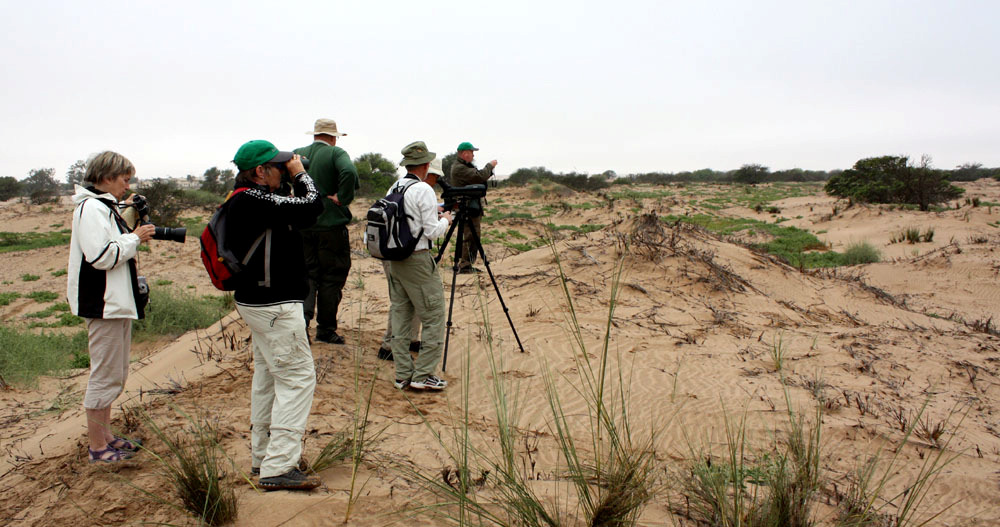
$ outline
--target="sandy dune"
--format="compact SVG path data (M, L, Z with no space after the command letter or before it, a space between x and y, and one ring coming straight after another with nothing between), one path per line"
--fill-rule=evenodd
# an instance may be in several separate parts
M817 404L824 406L824 466L831 479L824 487L817 519L828 525L848 473L883 443L892 449L902 438L898 416L913 416L929 398L925 421L941 424L955 408L966 414L959 428L955 415L948 422L949 452L957 455L930 493L929 512L954 503L933 525L1000 525L1000 343L995 322L1000 316L999 207L968 207L931 213L856 206L848 208L820 194L776 201L788 223L816 232L837 251L854 241L870 241L892 260L858 267L802 272L696 227L644 223L642 214L684 214L704 211L696 200L674 191L672 197L609 200L587 194L532 196L527 189L497 189L490 198L534 217L500 219L484 229L535 235L544 223L605 226L586 235L563 231L553 250L545 246L521 253L496 243L487 248L499 286L526 352L521 354L488 277L458 276L446 377L451 384L444 394L401 393L391 388L392 365L374 359L389 307L381 263L364 255L360 242L361 223L351 226L356 257L341 312L348 346L314 345L319 381L305 446L309 458L350 421L355 407L354 352L359 352L362 382L376 375L370 426L384 431L358 477L365 485L355 505L350 525L388 525L407 517L396 512L429 501L411 471L433 477L454 464L430 430L440 431L450 449L465 386L469 392L469 421L474 443L488 449L496 438L489 357L502 361L499 372L520 396L521 458L539 490L567 501L572 492L564 480L545 393L545 371L553 373L573 429L582 434L588 426L574 357L595 358L603 345L618 262L624 257L624 270L611 322L611 370L625 377L637 433L655 432L657 457L667 471L682 470L692 451L720 451L725 420L747 409L751 442L764 447L786 423L785 386L794 409L810 415ZM142 497L131 485L165 496L170 493L148 453L113 473L87 465L84 454L84 425L79 404L87 375L79 373L0 394L2 457L0 464L0 523L15 525L115 525L145 521L193 523L184 513ZM248 470L250 364L246 328L232 315L211 329L190 333L157 349L138 351L124 403L143 406L157 422L179 430L187 425L177 409L211 419L237 469ZM241 499L239 525L340 525L347 508L352 469L344 463L320 473L325 485L310 494L258 493L236 474L230 474ZM204 294L213 292L197 261L197 240L182 245L156 242L141 262L147 276L169 276L175 287ZM0 277L6 290L62 290L65 280L48 272L37 282L19 280L29 270L56 270L65 265L65 247L4 254ZM30 230L67 221L67 207L44 212L8 202L0 208L0 222L7 230ZM905 464L890 488L898 488L936 448L927 438L916 437L900 452ZM640 517L641 525L671 525L684 520L664 497L653 500ZM936 230L932 243L890 244L891 235L910 226ZM968 194L1000 202L1000 181L968 183ZM580 332L576 339L554 254L565 272ZM15 321L34 308L28 299L0 308L2 318ZM784 386L770 355L778 344L785 349ZM731 206L718 214L768 219L771 215ZM438 525L434 519L419 517L404 524ZM58 398L71 403L47 411ZM541 220L546 205L557 211Z

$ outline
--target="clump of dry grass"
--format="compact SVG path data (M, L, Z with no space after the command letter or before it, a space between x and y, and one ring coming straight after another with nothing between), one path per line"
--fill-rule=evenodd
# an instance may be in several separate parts
M189 422L190 428L168 433L146 413L142 413L142 422L166 448L166 452L159 453L144 447L160 466L161 473L174 489L180 506L173 501L142 490L148 496L196 515L206 525L222 525L230 523L236 519L238 512L238 502L233 487L226 482L222 465L227 458L219 443L217 425L207 418L192 418L182 411L177 410Z

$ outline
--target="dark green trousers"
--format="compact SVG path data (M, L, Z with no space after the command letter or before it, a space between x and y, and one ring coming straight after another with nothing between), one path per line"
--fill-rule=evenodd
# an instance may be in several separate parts
M337 316L342 297L342 292L350 271L351 265L349 237L347 227L343 226L327 230L302 230L305 263L309 280L309 292L304 303L304 316L307 324L311 321L315 312L317 324L317 335L336 332L338 325Z

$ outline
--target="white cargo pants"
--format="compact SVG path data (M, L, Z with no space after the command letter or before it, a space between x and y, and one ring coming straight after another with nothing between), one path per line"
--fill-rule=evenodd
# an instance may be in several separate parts
M302 440L311 406L316 382L314 364L308 341L301 303L284 303L272 306L249 306L237 304L237 310L251 329L255 371L251 391L251 441L253 466L260 466L260 478L277 476L285 473L298 465L302 450Z

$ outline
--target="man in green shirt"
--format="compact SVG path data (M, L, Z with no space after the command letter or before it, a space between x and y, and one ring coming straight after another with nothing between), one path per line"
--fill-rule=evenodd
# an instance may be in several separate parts
M317 119L312 133L315 141L310 145L293 151L310 160L308 171L319 191L324 208L315 225L302 231L305 261L309 280L309 293L305 300L304 315L308 326L315 311L317 324L316 341L343 345L345 339L337 333L338 324L337 317L343 289L351 269L350 244L347 227L352 218L349 207L359 186L358 174L354 165L346 151L336 145L338 138L346 135L338 131L335 121L331 119Z
M497 164L497 160L490 161L481 169L477 169L473 163L476 148L469 142L462 142L457 148L457 158L451 167L450 176L450 184L456 187L477 184L486 184L487 180L494 175L494 169ZM472 267L472 263L475 261L478 248L472 246L473 240L472 232L474 231L478 240L481 233L481 217L483 212L482 205L479 199L469 201L469 215L471 216L465 224L463 236L463 242L459 259L459 268L458 272L463 274L478 272L478 269Z

